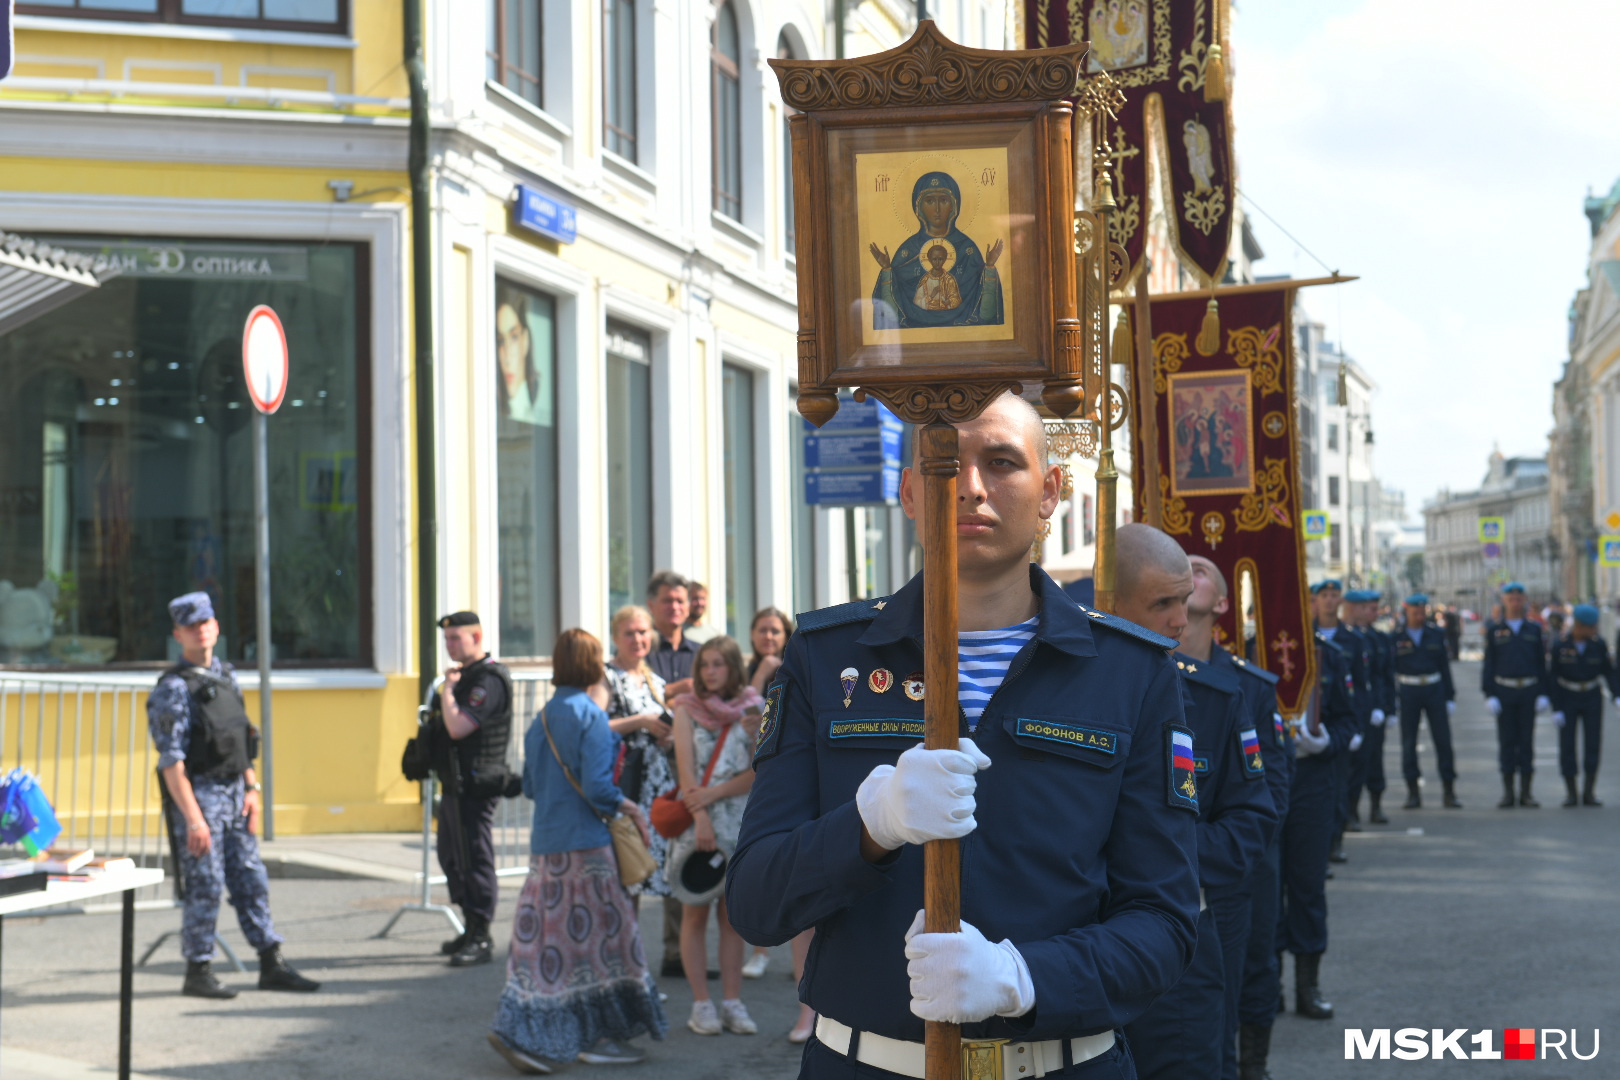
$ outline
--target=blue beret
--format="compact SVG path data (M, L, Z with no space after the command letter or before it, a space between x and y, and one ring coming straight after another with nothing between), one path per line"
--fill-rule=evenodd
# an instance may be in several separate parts
M1376 602L1380 596L1377 592L1365 589L1354 589L1345 593L1343 599L1351 603L1359 603Z
M205 592L198 591L179 596L169 602L168 609L175 626L191 626L216 617L209 595Z
M1516 581L1508 583L1501 588L1501 593L1504 595L1516 592L1522 594L1526 591L1524 586Z
M1318 582L1310 586L1310 591L1313 596L1323 590L1327 589L1342 590L1342 583L1337 579L1328 578Z
M1404 603L1409 605L1420 606L1427 606L1429 602L1429 598L1427 594L1419 592L1410 595L1406 597Z
M1573 614L1575 622L1587 626L1595 626L1599 623L1600 614L1599 610L1595 605L1587 604L1579 604L1574 607Z

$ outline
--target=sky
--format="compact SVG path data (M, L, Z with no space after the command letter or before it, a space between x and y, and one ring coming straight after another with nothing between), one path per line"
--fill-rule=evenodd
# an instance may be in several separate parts
M1238 0L1232 27L1233 111L1239 178L1265 258L1254 266L1258 275L1322 276L1328 268L1362 277L1355 283L1303 291L1303 307L1377 382L1372 411L1377 473L1385 484L1404 491L1410 516L1443 487L1460 492L1478 487L1494 444L1506 455L1544 456L1552 423L1552 387L1568 354L1568 314L1574 293L1586 283L1591 237L1583 206L1588 189L1605 194L1620 175L1620 94L1614 76L1620 32L1620 1L1546 0L1510 6L1497 0ZM1254 208L1272 216L1298 244Z

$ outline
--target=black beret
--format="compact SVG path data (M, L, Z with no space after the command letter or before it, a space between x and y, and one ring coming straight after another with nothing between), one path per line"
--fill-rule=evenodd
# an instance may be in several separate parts
M474 611L460 611L442 617L438 622L439 627L446 628L461 626L477 626L481 625L479 617Z

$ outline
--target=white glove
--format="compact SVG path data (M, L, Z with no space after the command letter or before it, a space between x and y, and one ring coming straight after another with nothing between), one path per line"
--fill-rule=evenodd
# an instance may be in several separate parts
M926 1021L961 1024L981 1021L993 1016L1021 1017L1035 1006L1035 991L1027 964L1010 939L991 944L977 928L963 920L958 933L924 933L924 911L919 911L905 936L911 999L910 1008L913 1014Z
M1370 721L1373 727L1380 727L1386 722L1386 715L1383 709L1374 708L1371 714Z
M976 771L989 767L992 761L969 739L962 738L958 750L928 750L919 745L902 753L895 765L876 766L859 787L856 797L858 812L873 840L883 849L893 851L909 843L920 844L930 840L963 838L976 827L975 810Z
M1500 715L1502 710L1502 706L1499 698L1492 696L1486 698L1485 705L1489 713L1494 717Z
M1544 713L1550 711L1551 707L1551 703L1548 697L1544 695L1538 695L1535 701L1534 709L1538 713Z
M1353 736L1348 745L1348 750L1352 753L1360 749L1363 743L1363 737L1359 732Z
M1320 736L1311 734L1308 724L1301 727L1296 733L1296 758L1315 755L1326 749L1331 744L1331 738L1325 726Z
M1566 719L1565 714L1561 711L1557 711L1552 714L1552 719L1556 727L1561 728L1565 725Z
M1620 695L1618 695L1613 698L1614 705L1618 708L1620 708Z
M1446 711L1448 719L1454 714L1456 706L1455 701L1446 701ZM1492 715L1496 715L1500 711L1500 707L1498 703L1497 711Z

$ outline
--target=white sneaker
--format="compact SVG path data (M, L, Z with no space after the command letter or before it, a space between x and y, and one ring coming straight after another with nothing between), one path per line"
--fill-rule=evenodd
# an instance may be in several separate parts
M687 1023L688 1028L695 1034L707 1036L718 1035L722 1030L722 1023L712 1000L694 1001L692 1006L691 1015Z
M743 1003L739 1000L727 1000L722 1002L720 1009L720 1018L725 1030L738 1035L752 1035L757 1033L757 1026L748 1013Z
M762 977L766 972L769 962L769 956L765 953L755 952L746 960L741 969L741 973L745 978L756 979Z

